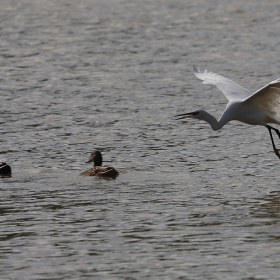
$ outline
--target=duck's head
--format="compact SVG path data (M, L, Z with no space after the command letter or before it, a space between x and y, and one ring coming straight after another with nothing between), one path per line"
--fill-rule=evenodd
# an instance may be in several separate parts
M96 150L92 152L90 156L88 161L85 162L88 163L93 162L94 164L94 166L102 166L102 161L103 161L101 152L97 150Z

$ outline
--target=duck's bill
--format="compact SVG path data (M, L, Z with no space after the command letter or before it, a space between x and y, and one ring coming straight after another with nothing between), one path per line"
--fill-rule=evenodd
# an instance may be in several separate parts
M176 116L176 120L180 120L186 118L193 118L194 117L194 113L192 112L188 113L187 113L176 115L175 118Z

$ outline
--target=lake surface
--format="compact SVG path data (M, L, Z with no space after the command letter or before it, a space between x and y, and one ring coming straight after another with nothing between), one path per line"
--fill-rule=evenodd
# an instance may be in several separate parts
M230 78L253 91L280 77L279 35L280 25L280 1L203 0L189 1L67 0L2 0L0 4L0 132L0 159L8 162L13 168L13 178L2 178L0 182L0 263L1 279L179 279L280 279L280 162L273 152L267 129L232 122L216 133L207 124L196 120L175 121L174 115L191 111L198 108L204 109L218 117L226 107L227 99L215 88L201 83L192 72L192 64L207 68ZM78 175L89 167L85 162L93 149L102 151L105 163L116 167L122 174L115 180L102 180Z

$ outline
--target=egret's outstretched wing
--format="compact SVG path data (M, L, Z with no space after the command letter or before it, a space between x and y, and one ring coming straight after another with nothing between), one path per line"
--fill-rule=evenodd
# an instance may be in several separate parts
M253 93L248 90L249 89L244 88L235 82L225 77L208 70L200 71L201 70L194 65L193 64L193 69L196 76L203 81L204 84L208 84L215 85L218 89L222 91L226 98L230 101L238 99L244 99L251 95Z
M256 105L257 107L262 108L267 111L268 115L278 121L280 121L280 79L273 81L268 84L254 93L246 99L245 98L244 103Z

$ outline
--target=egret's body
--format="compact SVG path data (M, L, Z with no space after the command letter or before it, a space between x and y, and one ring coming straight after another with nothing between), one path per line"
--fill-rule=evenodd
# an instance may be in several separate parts
M208 122L214 131L221 129L224 125L233 120L239 121L251 125L258 125L265 126L269 131L274 151L280 159L280 155L275 146L271 131L274 130L280 139L280 132L276 129L267 124L269 123L280 124L280 79L273 81L254 93L252 93L248 90L242 87L233 81L229 79L210 71L206 70L202 72L194 66L194 71L196 76L203 81L204 84L210 84L214 85L222 91L225 96L229 101L224 111L218 121L214 116L203 110L197 110L193 112L179 115L179 119L188 118L195 118Z

